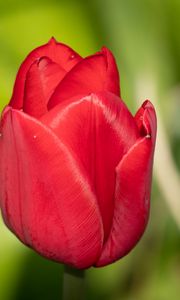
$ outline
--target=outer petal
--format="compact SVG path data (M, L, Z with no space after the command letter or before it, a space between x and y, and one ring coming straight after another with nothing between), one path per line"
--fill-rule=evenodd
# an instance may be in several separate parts
M136 117L141 128L143 127L144 136L138 140L120 162L116 169L116 180L114 216L110 235L103 248L102 253L96 264L99 267L113 262L125 255L133 248L140 238L144 231L148 220L151 183L152 167L156 130L156 118L154 109L150 102L145 102Z
M26 75L30 67L34 61L40 58L45 56L50 58L52 61L56 63L63 69L67 72L75 65L81 60L81 57L73 50L69 47L61 43L57 43L53 37L48 43L42 46L37 48L30 53L24 61L21 66L18 72L15 83L12 97L10 103L11 106L15 108L21 109L23 105L24 89Z
M64 101L58 105L47 114L42 117L41 121L51 128L67 146L70 149L76 154L77 159L82 165L97 196L100 210L102 216L104 228L104 233L105 239L108 237L112 223L114 207L115 172L115 168L122 157L136 141L139 136L139 132L133 117L121 99L112 93L103 92L94 94L81 98L77 97L68 101Z
M101 52L98 52L97 54L87 57L78 63L64 78L57 87L48 104L48 108L50 109L64 100L73 97L77 95L86 95L93 92L94 93L101 91L106 91L114 93L118 96L120 95L119 80L119 76L115 60L112 54L108 49L104 47Z
M36 120L19 111L8 109L4 112L2 123L3 137L1 143L2 158L0 167L1 185L1 203L4 219L11 229L22 241L36 250L43 255L51 259L72 265L78 268L85 268L90 266L95 262L101 251L103 236L102 223L95 196L86 177L77 164L71 152L57 137L52 131Z

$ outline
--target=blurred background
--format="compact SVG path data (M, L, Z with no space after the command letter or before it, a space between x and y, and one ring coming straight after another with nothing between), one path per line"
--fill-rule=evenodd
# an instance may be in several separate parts
M34 48L45 43L53 36L58 40L69 45L83 56L91 54L105 45L112 50L117 60L121 77L121 89L122 97L134 114L142 100L148 98L154 103L158 112L158 139L156 151L152 196L151 215L147 230L138 245L129 255L113 265L99 269L93 268L87 271L87 280L86 299L123 300L179 300L180 291L180 143L180 0L94 0L88 1L54 0L48 1L0 0L0 110L9 101L18 67L27 54ZM44 259L20 243L6 228L0 217L0 299L5 300L60 299L60 295L62 283L62 266Z

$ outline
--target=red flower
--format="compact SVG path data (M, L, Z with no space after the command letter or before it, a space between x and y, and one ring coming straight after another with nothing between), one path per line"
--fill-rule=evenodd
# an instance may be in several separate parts
M156 118L154 108L149 101L144 102L134 118L120 98L118 70L113 55L106 47L99 52L83 59L70 48L51 39L49 43L34 50L30 53L21 66L16 79L12 98L8 106L4 109L1 120L0 163L0 178L1 182L0 193L2 214L6 224L17 236L22 242L31 247L44 256L51 259L80 268L86 268L93 265L100 266L110 264L128 253L135 245L143 233L148 219L152 169L153 156L156 132Z

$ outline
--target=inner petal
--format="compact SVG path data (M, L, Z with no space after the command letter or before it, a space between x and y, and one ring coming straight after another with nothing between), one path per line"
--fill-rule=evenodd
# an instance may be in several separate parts
M35 49L29 54L21 65L18 72L15 83L12 96L10 103L10 107L11 106L15 108L21 109L23 105L24 90L25 86L26 76L29 69L33 63L34 62L40 58L45 56L49 58L54 62L56 63L67 72L73 68L82 58L72 49L64 44L56 42L55 38L51 38L51 40L46 44L39 47Z
M25 83L25 87L23 105L23 110L30 115L37 117L39 117L47 112L47 104L51 96L59 82L60 82L66 73L64 69L47 57L43 57L39 60L36 60L31 66L27 74Z
M107 91L115 94L119 96L120 94L119 79L119 75L116 63L114 58L112 54L108 49L104 47L101 51L95 54L85 58L75 65L66 75L57 87L48 104L48 109L52 109L56 105L65 100L71 97L84 94L87 95L91 93L96 93L102 91Z

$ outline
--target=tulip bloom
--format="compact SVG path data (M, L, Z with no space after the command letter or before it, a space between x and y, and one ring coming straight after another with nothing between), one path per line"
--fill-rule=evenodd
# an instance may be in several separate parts
M115 60L111 52L105 47L99 52L84 59L67 46L51 39L49 43L32 51L22 64L18 72L11 101L2 113L1 122L0 155L0 203L3 217L6 224L13 233L24 243L46 257L81 269L93 266L99 267L112 263L127 254L135 245L143 234L148 220L153 158L156 134L156 118L154 109L150 101L145 101L134 117L120 98L119 77Z

